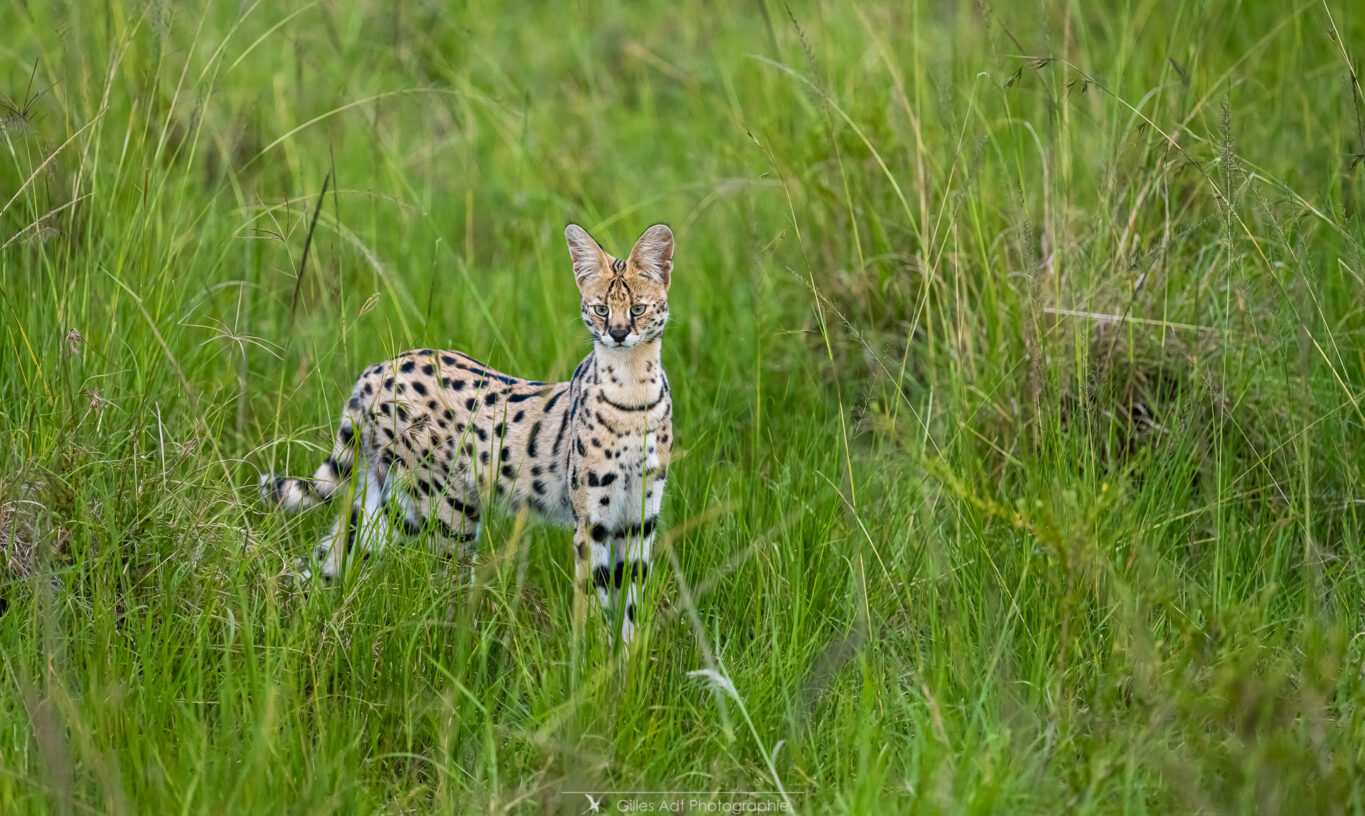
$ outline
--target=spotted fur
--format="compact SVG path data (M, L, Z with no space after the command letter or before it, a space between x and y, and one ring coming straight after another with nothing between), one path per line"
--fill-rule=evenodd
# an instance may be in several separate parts
M647 229L625 260L610 256L580 227L570 224L565 233L581 298L581 313L595 344L567 382L547 383L509 377L458 351L414 350L369 367L359 376L340 421L332 451L310 479L263 476L260 487L264 499L292 511L323 503L354 486L353 507L316 549L315 559L324 580L339 575L350 554L376 552L399 538L427 537L437 549L472 556L485 505L497 498L514 510L528 508L547 522L572 527L579 585L596 596L609 617L620 614L623 641L633 639L639 587L647 575L671 453L671 391L660 360L660 341L668 316L667 296L672 271L673 237L666 225Z

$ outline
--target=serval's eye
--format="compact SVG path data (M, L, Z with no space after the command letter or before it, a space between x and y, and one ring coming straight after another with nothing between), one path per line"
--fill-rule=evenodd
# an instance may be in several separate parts
M630 313L635 316L643 315L647 309L646 304L636 304L631 307Z
M595 314L604 317L608 316L609 312L609 307L603 304L597 304L592 307Z

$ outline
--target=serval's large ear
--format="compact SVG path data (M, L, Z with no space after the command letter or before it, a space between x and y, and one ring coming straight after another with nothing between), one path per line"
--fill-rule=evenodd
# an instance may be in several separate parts
M656 280L666 288L669 286L673 264L674 243L672 232L666 225L656 224L648 229L640 236L630 254L630 262L641 273Z
M606 256L596 241L583 229L575 224L569 224L565 230L565 236L572 259L576 282L581 287L588 278L601 272L606 264Z

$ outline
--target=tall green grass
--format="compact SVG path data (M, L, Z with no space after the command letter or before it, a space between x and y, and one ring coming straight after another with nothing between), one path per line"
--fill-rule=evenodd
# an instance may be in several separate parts
M584 812L583 792L679 790L718 805L761 802L811 813L1361 812L1364 751L1365 251L1361 212L1365 98L1355 80L1365 21L1352 4L1158 0L1042 3L551 4L50 2L10 2L0 17L0 387L0 813ZM610 649L599 626L573 641L570 539L517 517L492 521L472 587L419 548L390 551L333 588L300 595L286 573L330 524L332 509L290 518L262 511L252 489L258 469L311 473L354 376L363 366L410 346L455 347L529 378L566 378L587 347L561 231L572 220L620 252L651 222L669 222L679 243L664 361L674 387L678 448L642 643L628 653Z

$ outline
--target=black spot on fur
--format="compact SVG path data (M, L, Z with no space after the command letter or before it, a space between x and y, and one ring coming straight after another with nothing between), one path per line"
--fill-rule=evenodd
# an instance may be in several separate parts
M346 543L346 554L352 552L357 542L358 538L360 523L360 507L353 505L349 519Z
M409 373L414 370L416 365L413 360L409 359L400 366L400 371L403 373Z
M421 526L415 523L407 517L402 508L397 502L391 501L387 507L389 514L396 519L400 528L405 535L412 537L419 535L421 531Z
M553 446L552 451L557 457L567 427L569 416L566 411L561 418L561 424L556 436Z

